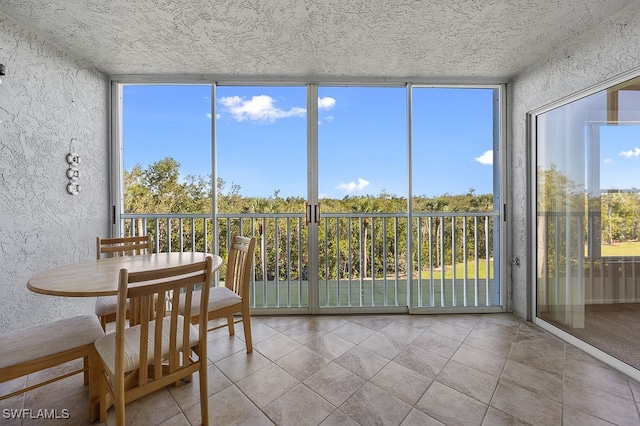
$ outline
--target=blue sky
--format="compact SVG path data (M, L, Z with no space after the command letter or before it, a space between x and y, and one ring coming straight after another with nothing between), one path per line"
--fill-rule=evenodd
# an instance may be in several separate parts
M640 126L634 125L626 125L622 126L610 126L602 127L601 132L601 146L602 160L600 181L602 190L613 189L640 189Z
M407 190L407 104L405 87L322 87L318 90L318 191L321 197L342 198L347 195L377 195L383 192L404 197ZM241 195L270 197L277 190L281 197L294 196L306 197L307 173L306 87L278 87L218 86L216 100L216 129L218 176L226 181L226 191L234 184L240 186ZM488 89L413 88L413 194L431 196L464 193L473 188L477 194L492 193L493 91ZM138 164L144 167L169 155L181 164L181 174L206 175L211 173L211 130L212 108L210 87L205 85L181 86L126 86L124 93L124 160L126 170Z

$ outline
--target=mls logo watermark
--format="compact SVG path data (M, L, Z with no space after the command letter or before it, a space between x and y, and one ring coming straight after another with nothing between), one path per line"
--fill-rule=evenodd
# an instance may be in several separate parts
M5 419L69 419L70 417L69 409L2 409L2 417Z

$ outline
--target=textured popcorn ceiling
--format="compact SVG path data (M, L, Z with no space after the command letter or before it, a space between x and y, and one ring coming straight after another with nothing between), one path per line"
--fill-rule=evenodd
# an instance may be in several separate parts
M287 78L360 77L490 78L503 79L511 78L530 65L542 60L569 39L588 31L602 20L636 0L361 0L82 0L1 0L0 11L76 56L86 59L106 74L178 74L239 77L246 76Z

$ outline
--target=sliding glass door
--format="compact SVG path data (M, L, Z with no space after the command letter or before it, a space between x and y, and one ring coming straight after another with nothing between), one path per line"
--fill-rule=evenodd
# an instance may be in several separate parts
M536 198L534 223L536 303L535 307L536 317L638 369L640 365L637 323L640 317L640 192L638 188L640 152L640 77L597 91L590 95L530 114L534 132L536 168L534 177Z

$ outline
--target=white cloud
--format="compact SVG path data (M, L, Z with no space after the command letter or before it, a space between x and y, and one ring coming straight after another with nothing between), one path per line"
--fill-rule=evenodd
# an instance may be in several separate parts
M256 121L263 121L272 123L279 119L293 117L304 117L306 114L306 108L300 107L293 107L288 110L281 109L276 106L276 102L271 96L265 95L258 95L248 99L237 96L224 97L220 99L220 103L223 107L235 120L240 122L245 120ZM328 110L334 107L336 102L334 98L328 97L318 98L318 109ZM216 114L216 118L220 118L220 114ZM211 113L207 116L211 119Z
M474 160L484 165L492 165L493 163L493 150L489 150L484 152L481 156L477 157L474 158Z
M626 158L636 157L640 156L640 148L636 147L635 148L635 149L627 151L623 151L618 154Z
M322 98L318 98L318 109L330 109L334 106L336 102L334 98L329 97L326 97Z
M607 158L603 160L603 163L606 164L614 163L613 159Z
M324 121L330 123L331 122L332 122L334 118L335 117L331 115L324 117ZM318 125L322 125L323 123L322 119L321 121L320 119L318 122Z
M335 188L340 189L341 189L347 192L348 193L350 193L355 190L361 191L370 184L370 182L364 179L360 178L358 178L358 183L353 182L347 183L341 183Z
M293 117L304 117L307 109L299 107L293 107L288 110L283 110L276 107L274 99L267 95L254 96L249 100L238 96L226 97L221 98L220 102L236 121L245 121L245 120L274 122L278 119Z

